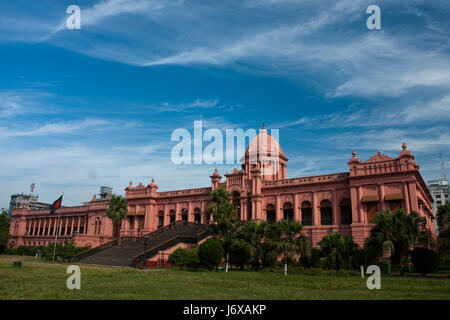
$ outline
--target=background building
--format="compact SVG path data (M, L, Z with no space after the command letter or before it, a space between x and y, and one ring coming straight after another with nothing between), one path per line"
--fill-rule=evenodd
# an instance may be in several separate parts
M443 205L447 202L449 202L449 188L448 181L443 179L438 179L440 180L434 180L428 181L428 188L433 198L434 203L433 204L432 213L433 211L433 215L436 219L437 213L437 209L439 205ZM434 220L435 226L435 230L438 231L437 226L436 220Z
M11 195L11 196L10 204L8 212L10 218L14 209L25 209L36 210L49 209L49 208L51 204L40 202L38 200L38 195L19 193L21 194L15 194Z

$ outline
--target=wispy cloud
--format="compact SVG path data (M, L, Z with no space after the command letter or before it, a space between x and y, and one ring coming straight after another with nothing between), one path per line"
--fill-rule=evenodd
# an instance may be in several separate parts
M218 107L218 99L210 100L203 100L198 98L194 101L188 103L174 104L167 102L163 103L160 109L162 111L179 111L197 109L209 109L213 108Z
M367 128L380 127L400 127L423 124L425 120L436 125L450 122L450 96L446 95L435 100L427 101L400 101L390 102L389 105L373 107L358 107L353 106L341 111L323 114L315 116L304 116L296 120L286 121L274 124L276 127L283 128L296 127L300 126L309 128L322 129L338 128L361 127Z
M135 14L146 15L153 11L160 10L172 4L182 3L185 0L174 0L176 1L168 0L164 1L160 0L104 0L87 9L83 8L81 17L82 25L83 27L97 25L105 20L105 19L126 14ZM46 41L58 33L66 29L66 18L64 18L55 29L39 40Z
M19 129L15 128L13 129L6 127L0 127L0 137L4 138L9 137L43 136L52 135L64 135L76 133L85 132L82 130L100 130L110 123L104 120L96 119L86 119L79 121L61 121L54 123L48 123L37 127L32 129L24 128Z
M44 113L50 113L54 112L53 106L48 102L48 98L52 96L52 94L44 91L23 89L15 89L13 90L0 90L0 118L15 117L23 114Z

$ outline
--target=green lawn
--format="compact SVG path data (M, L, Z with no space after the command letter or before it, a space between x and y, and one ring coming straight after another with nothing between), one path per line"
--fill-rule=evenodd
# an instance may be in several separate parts
M69 290L66 286L66 281L69 275L65 273L67 265L38 261L31 257L6 256L2 255L0 259L0 299L206 299L290 299L294 300L309 299L450 299L450 278L396 277L382 277L380 290L367 290L366 280L356 276L312 275L289 275L285 277L282 273L262 272L192 272L169 269L157 270L153 269L142 271L134 269L81 265L81 290ZM13 267L13 261L22 261L22 267Z

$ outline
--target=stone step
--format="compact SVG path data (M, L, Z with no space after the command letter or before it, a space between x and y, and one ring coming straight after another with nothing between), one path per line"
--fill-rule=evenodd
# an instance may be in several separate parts
M127 266L131 266L135 256L143 252L145 247L143 238L137 241L127 240L123 240L120 244L103 250L95 254L79 260L79 262L83 263L104 265ZM184 225L175 225L173 229L169 229L162 232L157 230L155 233L149 235L146 247L147 249L154 248L172 238L180 235L187 236L196 236L199 232L206 231L208 227L207 225L199 225L188 224Z

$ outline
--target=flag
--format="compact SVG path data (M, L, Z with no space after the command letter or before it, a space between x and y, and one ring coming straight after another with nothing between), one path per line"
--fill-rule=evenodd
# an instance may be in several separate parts
M55 213L55 211L61 207L62 201L63 196L59 197L50 207L50 212L51 214Z

